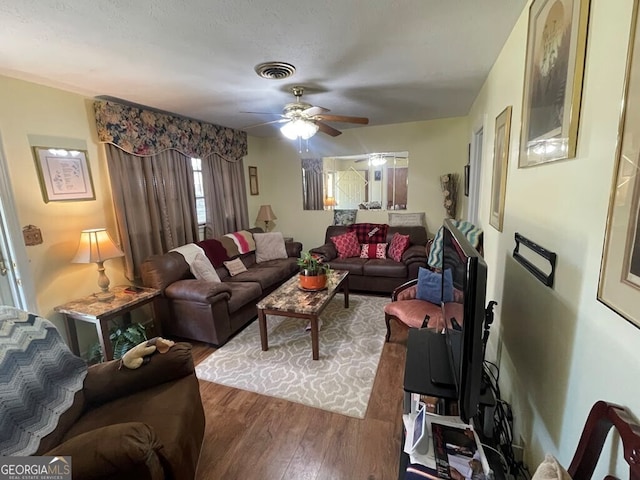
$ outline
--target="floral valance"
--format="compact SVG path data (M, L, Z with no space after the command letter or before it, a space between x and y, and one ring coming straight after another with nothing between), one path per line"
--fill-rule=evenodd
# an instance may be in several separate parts
M246 132L216 125L108 101L94 101L94 107L99 141L113 144L128 153L140 156L150 156L169 149L177 150L188 156L203 158L215 153L229 160L239 159L247 155L247 137Z

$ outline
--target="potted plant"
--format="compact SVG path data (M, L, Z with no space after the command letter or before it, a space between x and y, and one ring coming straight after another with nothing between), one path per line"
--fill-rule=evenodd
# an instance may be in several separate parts
M325 288L327 279L327 275L331 270L329 265L322 262L321 258L308 251L302 253L300 257L297 261L297 265L300 267L299 282L301 288L305 290L321 290Z

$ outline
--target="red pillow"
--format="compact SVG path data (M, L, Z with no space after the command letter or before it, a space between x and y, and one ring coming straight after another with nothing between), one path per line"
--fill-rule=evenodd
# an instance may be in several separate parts
M339 259L340 258L358 257L360 254L360 245L357 237L354 232L348 232L341 235L331 237L331 240L334 244L338 252Z
M348 226L348 231L356 233L359 244L376 243L382 243L386 242L388 226L387 224L364 223L356 223Z
M361 244L360 258L371 258L385 259L386 255L387 243L378 243L376 244Z
M410 241L409 239L409 235L403 235L397 232L393 235L388 254L390 258L397 262L401 261L403 253L406 251L409 246Z

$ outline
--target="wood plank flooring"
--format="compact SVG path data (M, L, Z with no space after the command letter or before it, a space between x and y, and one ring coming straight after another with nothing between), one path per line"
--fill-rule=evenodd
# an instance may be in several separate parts
M258 480L397 480L402 428L402 389L406 348L407 330L393 324L391 342L385 343L365 419L358 419L274 398L200 380L200 389L206 415L206 429L197 475L197 480ZM216 349L207 345L192 342L194 360L197 365Z

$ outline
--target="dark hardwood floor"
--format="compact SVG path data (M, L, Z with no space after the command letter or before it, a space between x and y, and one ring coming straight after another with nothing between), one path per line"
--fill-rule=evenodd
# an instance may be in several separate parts
M365 419L357 419L294 403L200 380L200 389L206 415L206 429L197 475L197 480L290 480L393 480L397 478L402 429L402 394L407 332L399 326L393 325L391 341L384 346ZM195 343L193 352L196 365L216 349L207 345Z

